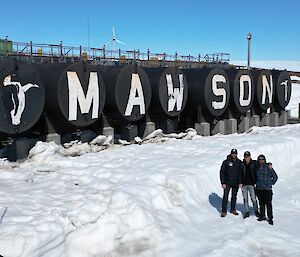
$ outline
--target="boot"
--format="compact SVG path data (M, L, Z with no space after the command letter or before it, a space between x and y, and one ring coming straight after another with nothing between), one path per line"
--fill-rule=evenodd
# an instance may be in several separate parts
M221 215L221 217L225 217L227 213L228 212L222 212Z
M234 215L238 215L237 211L235 210L231 210L233 211L229 211Z
M255 211L256 218L257 216L259 219L260 215L259 211Z
M243 217L245 220L248 216L249 218L249 212L245 212L243 216Z
M271 226L272 225L274 224L272 219L269 219L268 222Z
M263 221L267 220L265 216L264 217L260 217L256 220L259 221Z

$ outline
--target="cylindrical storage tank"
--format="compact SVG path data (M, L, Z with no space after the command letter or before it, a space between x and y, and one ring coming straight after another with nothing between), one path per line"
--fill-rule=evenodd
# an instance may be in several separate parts
M230 89L229 80L227 75L223 69L218 67L219 68L202 68L188 69L184 70L189 88L187 111L194 113L197 111L197 107L200 106L203 114L207 119L216 118L224 114L229 103L230 95Z
M79 128L85 128L97 121L100 117L104 107L106 96L106 92L104 83L99 71L99 67L95 65L92 65L81 62L80 63L68 64L36 64L36 67L39 71L43 79L46 90L45 113L47 117L51 122L55 129L59 133L64 133L71 132Z
M45 92L43 83L36 69L30 64L12 59L0 60L0 79L1 83L0 92L0 132L12 135L21 133L32 128L39 119L43 111L45 100Z
M104 112L111 125L118 127L127 123L139 121L145 116L150 104L151 98L151 88L149 79L144 69L135 65L126 65L124 66L102 66L101 71L106 87L107 97Z
M187 101L188 95L188 87L186 78L182 70L176 67L168 67L163 68L159 67L160 68L144 68L150 80L152 91L152 97L150 106L149 111L150 117L155 121L162 120L168 118L177 117L184 109Z
M270 71L268 70L253 70L255 69L251 70L251 74L252 74L255 86L255 94L253 104L254 109L255 109L260 112L266 112L268 108L270 108L272 104L273 100L274 92L274 84L272 75Z
M239 114L243 114L245 113L251 109L254 98L254 89L255 87L254 83L253 78L249 70L243 69L237 70L239 69L235 69L231 68L233 69L227 69L226 72L228 76L230 84L230 107L232 112Z
M275 96L274 99L274 106L276 111L284 110L285 108L288 104L290 100L292 91L292 86L291 79L287 71L285 69L284 71L274 70L272 73L274 81Z

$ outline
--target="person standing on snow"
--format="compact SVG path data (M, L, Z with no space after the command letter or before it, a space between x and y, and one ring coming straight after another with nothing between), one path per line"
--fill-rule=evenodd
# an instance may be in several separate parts
M225 217L227 213L228 196L229 194L230 188L231 190L231 210L230 212L235 215L239 215L238 214L236 210L236 205L237 195L239 187L242 187L242 180L244 172L244 166L241 160L237 158L237 150L232 148L231 153L231 154L227 156L227 159L223 161L220 171L220 179L223 190L222 210L221 217Z
M256 168L256 190L259 201L260 209L260 216L257 221L260 221L267 220L265 214L265 208L266 206L267 210L268 221L270 225L273 225L273 221L272 198L273 194L272 189L272 185L273 185L277 182L278 178L277 174L276 173L273 168L271 163L267 164L265 156L261 154L261 155L258 156L258 162Z
M249 192L251 200L252 201L255 213L256 216L259 217L258 206L256 199L255 190L254 186L256 182L256 171L255 169L256 165L256 161L252 161L251 155L249 151L244 152L244 158L243 163L245 167L245 171L242 183L243 184L242 188L242 192L244 203L244 213L243 217L245 218L249 217L249 209L248 196L248 192Z

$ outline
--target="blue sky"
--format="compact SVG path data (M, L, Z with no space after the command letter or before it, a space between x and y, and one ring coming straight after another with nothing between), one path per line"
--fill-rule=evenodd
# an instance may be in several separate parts
M128 50L139 49L145 53L148 47L153 52L164 52L172 54L176 51L180 54L189 54L194 55L218 52L227 52L231 54L231 60L247 60L247 42L246 37L248 32L252 32L252 59L259 60L291 60L300 61L300 1L295 0L251 1L191 0L179 1L166 0L156 1L131 0L83 1L59 0L37 1L33 0L21 1L1 1L1 16L0 37L4 38L6 34L12 41L44 43L58 43L62 40L65 45L88 46L88 18L90 26L90 47L100 47L111 38L113 25L115 28L117 37L126 43L121 49Z

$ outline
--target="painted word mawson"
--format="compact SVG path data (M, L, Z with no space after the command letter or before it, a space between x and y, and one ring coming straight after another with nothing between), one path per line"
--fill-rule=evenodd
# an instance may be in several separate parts
M222 119L230 112L233 117L241 117L250 111L258 115L265 113L271 107L278 112L284 110L290 100L291 92L291 81L287 71L251 70L228 68L204 68L182 69L175 67L143 68L135 65L103 66L84 63L62 64L28 64L13 60L0 61L0 80L2 84L0 91L0 130L1 138L19 134L30 129L39 130L39 134L43 135L52 132L63 134L85 129L91 129L100 134L103 126L112 126L118 132L128 125L138 126L136 134L143 135L142 125L148 122L154 122L158 125L167 120L175 121L180 125L175 128L184 129L185 120L189 120L191 124L199 122L199 114L202 120L209 122L215 119Z

